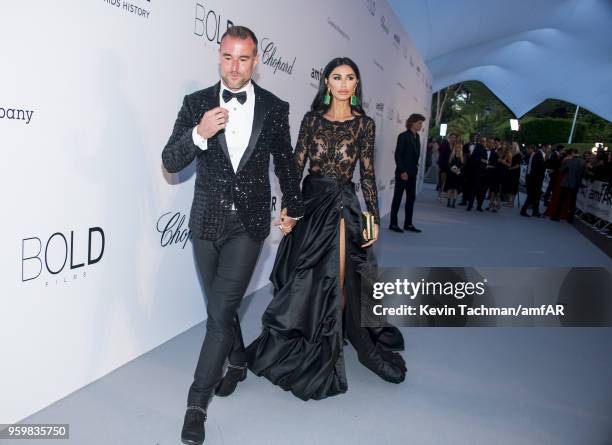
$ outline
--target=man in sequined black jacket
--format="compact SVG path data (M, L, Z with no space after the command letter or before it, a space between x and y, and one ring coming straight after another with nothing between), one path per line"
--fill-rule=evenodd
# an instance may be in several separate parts
M252 72L259 60L256 37L250 29L234 25L222 36L219 52L219 68L221 81L213 86L186 96L177 117L172 134L162 153L163 165L169 173L179 172L196 159L195 188L189 223L193 236L194 255L207 298L206 333L187 398L187 405L181 437L184 444L203 444L208 406L213 395L228 396L247 375L245 351L237 312L254 270L265 239L270 232L271 220L270 212L271 200L269 165L271 155L282 192L281 229L286 236L304 212L299 185L300 180L293 158L288 119L289 105L251 81ZM222 370L227 359L229 363L225 375Z
M263 240L269 235L271 220L270 214L271 194L268 168L271 154L283 194L281 206L290 216L299 217L303 214L299 181L293 159L288 120L289 104L252 82L255 93L255 112L250 140L236 172L232 167L224 130L207 140L208 150L200 150L193 142L192 131L206 111L219 106L220 83L185 97L171 136L162 154L163 165L169 173L177 173L196 159L196 181L189 223L194 237L213 241L220 237L227 222L233 202L247 233L255 240Z

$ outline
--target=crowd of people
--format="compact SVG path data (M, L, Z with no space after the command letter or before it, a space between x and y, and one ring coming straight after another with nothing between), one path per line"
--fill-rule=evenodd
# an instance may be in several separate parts
M587 152L581 153L576 149L546 144L520 146L517 142L502 140L497 137L489 138L473 133L465 145L456 133L451 133L440 142L432 138L428 143L428 156L433 163L426 176L432 176L432 170L436 171L438 199L449 207L464 206L468 212L476 206L476 211L499 212L503 206L512 207L518 206L518 194L521 181L521 165L526 167L524 186L527 195L520 208L520 215L537 217L547 216L554 220L565 219L572 223L576 209L577 194L584 178L612 182L612 153L601 148L595 153ZM549 181L544 188L546 177Z
M438 145L436 165L438 170L437 190L440 201L446 193L446 207L465 206L467 211L471 211L476 204L476 211L483 211L498 212L503 205L513 207L519 190L520 172L520 165L524 157L519 145L515 142L503 141L499 138L486 138L474 133L465 145L455 133L451 133ZM462 199L457 203L460 194ZM487 200L487 207L483 206Z

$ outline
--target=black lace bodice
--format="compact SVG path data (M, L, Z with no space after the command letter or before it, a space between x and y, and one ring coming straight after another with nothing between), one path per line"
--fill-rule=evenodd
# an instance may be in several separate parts
M375 123L370 117L363 115L357 116L353 119L341 122L330 121L318 113L307 112L302 121L294 155L299 176L302 175L307 160L310 160L309 171L313 173L341 180L352 180L356 162L360 161L361 188L368 211L374 215L375 222L379 224L379 217L377 191L374 169L374 155Z

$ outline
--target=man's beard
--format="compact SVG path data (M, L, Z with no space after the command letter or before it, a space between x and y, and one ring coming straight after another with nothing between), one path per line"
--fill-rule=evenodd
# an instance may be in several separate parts
M238 90L245 86L251 78L247 78L241 77L235 80L232 80L229 76L222 76L222 80L224 81L225 86L229 88L234 90Z

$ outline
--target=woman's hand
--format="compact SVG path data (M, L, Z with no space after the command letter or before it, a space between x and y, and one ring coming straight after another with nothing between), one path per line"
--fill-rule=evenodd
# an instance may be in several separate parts
M371 246L378 238L379 234L379 224L374 224L374 238L361 246L363 248ZM367 236L366 230L364 229L362 234L364 239L366 239L366 234Z

